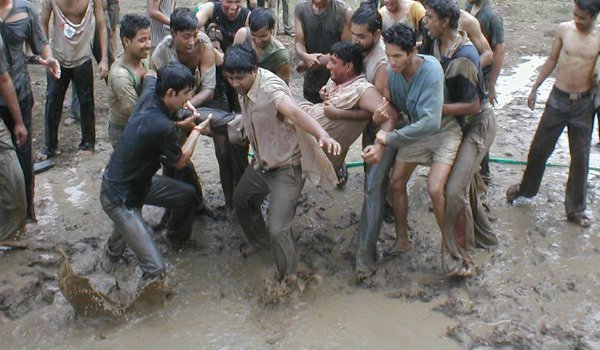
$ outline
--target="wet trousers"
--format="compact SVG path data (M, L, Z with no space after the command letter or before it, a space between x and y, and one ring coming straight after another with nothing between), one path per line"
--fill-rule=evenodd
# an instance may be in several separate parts
M571 159L566 189L565 207L567 216L578 215L586 210L587 179L589 167L589 157L594 114L593 100L590 95L577 99L572 99L568 94L554 87L547 101L546 106L531 144L528 157L528 163L521 182L518 196L529 197L535 196L538 192L545 169L545 165L555 148L557 141L566 126L568 129L568 136Z
M128 245L136 255L145 279L163 276L165 270L165 263L153 239L152 231L145 222L141 213L141 207L128 208L124 203L115 204L110 201L102 189L100 195L101 206L114 223L113 232L107 243L107 253L114 257L120 257ZM144 204L159 206L171 209L171 216L167 230L167 238L174 243L182 243L188 240L191 236L196 196L193 187L180 181L161 176L153 176L152 184Z
M10 132L11 130L12 140L15 147L20 166L22 170L25 181L25 187L27 202L27 217L30 219L35 221L34 193L35 185L33 166L32 145L32 118L33 95L19 101L23 122L28 132L27 142L19 147L16 146L14 135L12 132L14 128L14 122L11 115L6 106L0 106L0 116Z
M463 138L445 187L446 205L444 220L443 238L449 254L457 261L470 260L466 248L467 243L487 247L497 244L497 239L492 229L478 192L481 187L477 185L476 176L480 177L479 171L481 162L488 152L496 135L496 123L494 114L492 109L488 107L483 109L480 113L472 116L468 124L463 129Z
M304 184L301 166L285 166L272 170L263 170L254 163L247 168L234 192L234 204L242 230L252 245L257 248L271 248L280 277L296 273L298 259L295 244L292 236L291 223L295 213L297 202ZM271 194L266 225L261 212L261 204L269 193Z
M356 258L356 266L357 270L367 268L371 270L375 270L377 255L376 246L383 219L385 206L385 197L387 192L389 179L389 172L395 161L397 149L392 147L387 147L380 161L375 164L369 165L366 170L364 185L364 198L359 226L358 239L358 244Z
M65 95L70 82L73 80L76 86L76 92L79 99L81 114L81 128L82 138L78 148L85 150L93 150L95 143L95 120L93 90L93 71L91 59L77 67L72 68L61 67L61 75L60 79L55 79L49 72L47 75L47 96L45 108L45 133L46 153L54 153L58 147L58 130L60 123Z
M14 150L0 150L0 240L9 236L25 224L26 216L26 208L25 185L21 168Z

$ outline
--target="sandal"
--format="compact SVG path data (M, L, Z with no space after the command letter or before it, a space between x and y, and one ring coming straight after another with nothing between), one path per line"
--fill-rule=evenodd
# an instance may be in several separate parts
M587 228L591 226L591 222L589 218L586 214L582 212L583 213L578 213L569 215L568 217L568 221L577 225L583 228Z
M336 174L338 181L337 187L339 188L343 188L346 184L348 180L348 173L346 164L345 163L337 170Z

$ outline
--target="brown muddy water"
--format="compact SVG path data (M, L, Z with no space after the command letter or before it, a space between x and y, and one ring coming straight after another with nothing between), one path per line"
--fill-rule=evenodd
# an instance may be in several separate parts
M138 278L134 264L120 267L114 276L103 273L99 266L100 253L111 227L97 200L102 170L111 150L102 137L96 153L89 158L61 159L64 164L37 177L39 223L27 233L31 248L24 252L0 252L0 298L3 312L0 316L0 348L7 349L348 349L600 349L600 243L598 217L600 190L597 172L590 172L588 203L594 224L587 230L566 223L563 205L567 168L548 167L539 196L512 206L505 203L504 193L508 185L519 181L523 167L492 163L493 182L488 195L500 244L495 250L474 253L481 274L470 280L446 279L441 272L439 258L440 235L429 207L423 168L416 173L410 187L410 222L414 250L393 260L383 259L370 288L355 286L352 268L357 226L362 200L362 168L353 168L346 190L325 193L307 184L293 225L302 268L321 274L322 282L276 306L265 302L265 290L275 271L268 253L243 259L237 251L244 238L237 224L203 217L196 219L194 237L200 245L195 249L177 252L161 247L169 264L169 281L175 293L160 310L116 320L91 320L77 317L56 286L58 259L54 246L64 247L78 273L90 277L103 290L125 289ZM540 92L537 109L532 112L525 108L525 99L543 57L526 56L510 69L505 70L499 81L498 134L491 156L524 160L552 81L547 82ZM215 207L222 203L211 140L203 139L193 157L201 174L208 206ZM564 134L550 162L569 164L567 139ZM380 251L392 245L394 226L385 224L381 232ZM157 222L161 211L150 207L144 211L149 222ZM600 167L599 149L593 146L591 166ZM348 161L358 160L360 152L357 142L348 156ZM595 129L592 143L599 142Z

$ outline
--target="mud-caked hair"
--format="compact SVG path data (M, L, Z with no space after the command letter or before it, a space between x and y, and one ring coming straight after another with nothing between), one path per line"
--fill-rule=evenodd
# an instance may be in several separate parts
M181 7L177 7L173 12L170 17L170 28L172 32L194 31L198 29L199 25L199 21L193 12L189 8Z
M345 63L350 63L353 65L353 69L356 74L360 74L363 69L363 59L361 49L356 45L351 42L347 41L341 41L333 44L330 50L330 54L334 55L340 59Z
M169 89L173 89L177 93L185 89L192 89L194 85L195 80L191 70L186 66L178 62L171 62L157 71L156 94L160 97L164 97L166 93Z
M255 32L263 28L267 28L269 30L273 30L275 27L275 16L272 10L265 8L260 7L253 10L250 14L248 19L249 27L252 32Z
M435 11L440 20L447 18L449 20L449 24L450 28L454 30L458 29L458 24L460 16L460 8L455 0L426 0L427 8L430 8Z
M600 0L575 0L575 5L580 9L587 12L591 15L593 16L597 16L600 11Z
M150 21L148 17L135 14L126 14L123 18L120 23L120 35L121 41L125 38L132 40L136 36L138 31L141 30L150 28Z
M243 44L237 44L228 48L225 54L223 64L223 71L230 73L249 73L254 71L257 67L257 57L255 52L250 45L245 43Z
M368 2L363 2L359 7L354 13L351 18L351 23L362 25L367 23L369 32L373 33L378 30L382 30L382 17L379 12L374 10L372 6Z
M403 23L397 23L392 26L383 32L383 37L384 43L388 44L392 44L398 46L404 51L408 53L412 52L414 50L416 43L416 38L415 33L413 29L407 25Z

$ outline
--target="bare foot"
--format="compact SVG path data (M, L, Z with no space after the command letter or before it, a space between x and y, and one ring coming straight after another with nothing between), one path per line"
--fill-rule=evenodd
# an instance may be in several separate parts
M400 239L395 241L395 243L389 250L385 252L386 255L391 256L397 256L410 251L412 248L410 241L411 240L405 239Z

